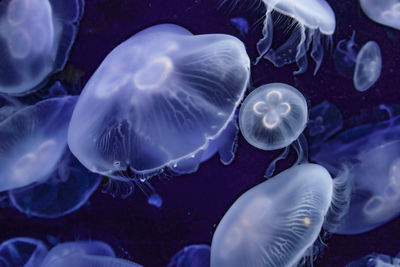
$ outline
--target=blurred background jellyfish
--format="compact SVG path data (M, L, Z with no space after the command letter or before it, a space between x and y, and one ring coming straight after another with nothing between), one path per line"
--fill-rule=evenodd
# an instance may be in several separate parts
M169 24L164 24L151 27L140 32L118 46L106 57L84 88L73 113L68 135L68 144L73 154L91 171L118 179L137 178L143 181L167 169L177 175L196 171L207 149L216 150L222 155L232 157L237 127L228 127L233 121L236 109L242 99L249 80L250 62L242 42L234 37L222 34L194 35L180 26ZM230 162L233 158L228 158L222 161Z
M351 262L346 265L346 267L359 267L363 266L370 267L396 267L400 266L400 252L396 257L392 257L388 255L375 253L372 253L360 259Z
M359 0L360 5L365 14L372 20L377 23L381 24L400 30L400 0L382 0L378 1L370 0Z
M271 266L295 266L304 260L309 260L313 261L316 255L312 254L319 250L312 247L317 239L323 225L332 229L340 216L345 210L346 206L335 205L340 196L336 194L336 185L330 175L326 169L316 164L301 164L290 168L270 179L252 188L237 199L222 218L213 236L211 248L211 267L228 266L234 267Z
M40 266L43 267L68 267L72 266L77 267L97 266L110 267L116 266L123 267L140 267L141 265L135 263L124 259L116 258L114 250L106 243L99 241L77 241L73 242L69 242L61 243L52 248L48 253Z
M193 245L187 246L182 249L175 254L171 259L167 267L210 267L210 257L211 249L209 245L199 244L201 245Z
M335 30L336 24L335 15L328 3L324 0L299 0L295 1L289 0L263 0L267 10L265 16L263 32L263 37L257 44L257 48L259 55L256 62L263 57L271 62L277 67L279 67L296 62L299 69L293 74L300 74L306 71L308 65L307 52L311 49L310 55L316 64L314 75L316 74L323 60L325 43L331 42L331 37ZM280 26L284 22L285 32L289 32L289 37L285 42L276 48L273 48L273 41L274 27ZM281 16L286 16L290 20L283 20ZM293 27L294 23L298 27Z
M362 125L348 130L325 142L317 146L312 147L310 155L311 159L327 168L334 175L339 172L342 166L346 165L350 166L349 173L353 183L351 195L350 206L347 214L344 216L341 225L333 232L341 234L359 234L374 229L392 219L400 214L400 207L398 204L400 200L400 152L399 117L394 117L387 121L381 122L375 125L371 124Z
M380 76L382 67L382 58L379 45L373 41L367 42L359 51L358 46L355 42L355 32L354 30L352 36L348 41L346 39L339 41L334 52L334 61L335 67L342 76L349 78L353 78L354 87L359 91L365 91L371 87L376 82Z
M0 266L5 267L23 266L26 267L36 267L40 266L46 255L48 251L47 247L42 241L31 238L25 237L17 237L4 241L0 246Z
M83 12L84 0L5 0L0 2L0 47L3 52L0 67L0 92L16 95L24 95L36 89L53 73L63 68L66 62L71 47L76 35L79 22Z

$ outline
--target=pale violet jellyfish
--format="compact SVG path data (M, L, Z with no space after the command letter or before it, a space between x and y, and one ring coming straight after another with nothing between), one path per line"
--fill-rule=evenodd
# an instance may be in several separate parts
M79 22L83 12L84 0L5 0L0 2L0 45L2 52L2 59L0 65L0 92L16 95L21 95L26 94L40 87L52 73L62 69L66 63L69 52L76 35Z
M307 52L311 49L311 56L316 64L314 75L316 74L323 60L325 41L330 42L336 26L335 14L329 5L325 0L263 0L267 10L265 16L263 32L263 37L257 44L257 49L259 53L259 57L256 61L263 57L271 62L278 68L291 63L296 62L299 69L293 74L300 74L306 71L308 65ZM282 21L282 16L286 16L292 19L296 26L295 28L291 23L287 23L286 28L290 35L285 43L275 48L273 42L274 26L278 26Z
M355 32L353 32L352 36L349 40L343 39L338 43L334 53L334 64L339 73L345 77L353 78L354 87L359 91L365 91L375 84L380 76L382 67L382 58L380 48L376 42L372 41L367 42L360 50L355 42Z
M306 163L297 165L254 187L238 198L228 210L218 225L212 240L211 251L211 267L228 266L232 267L273 266L295 266L300 263L305 263L309 260L313 261L316 255L312 255L319 250L314 244L319 236L322 227L329 230L333 228L344 211L345 206L337 205L341 203L340 196L341 191L336 187L343 182L335 183L339 176L333 180L327 170L319 165Z
M72 152L85 167L94 172L118 179L139 178L143 181L166 170L176 174L190 173L196 171L205 153L209 155L208 149L232 157L232 151L236 137L232 137L231 131L236 132L238 127L228 127L233 121L236 109L242 99L248 84L250 71L250 62L242 42L232 36L220 34L194 35L184 28L170 24L162 24L143 30L118 46L107 56L85 86L78 101L72 117L68 135L68 143ZM222 159L229 164L232 158ZM226 136L232 140L225 140Z
M353 183L349 209L343 218L341 225L336 228L333 232L340 234L358 234L374 229L396 217L400 214L400 207L398 204L400 200L400 136L399 132L400 126L400 117L394 117L387 121L384 121L375 125L371 124L362 125L348 130L317 146L312 146L310 156L312 160L324 166L334 175L340 171L343 165L350 166L348 174Z
M359 0L362 9L367 16L372 20L378 23L400 30L400 0L382 0L378 1L374 0Z
M73 242L66 242L57 245L50 250L39 267L81 267L94 266L111 267L115 266L124 267L141 267L141 265L135 263L124 259L116 258L114 250L106 243L99 241L77 241Z
M209 245L199 244L195 245L186 246L175 254L171 259L167 267L210 267L210 257L211 249Z
M371 267L399 267L400 265L400 252L396 257L392 257L388 255L375 253L370 253L372 254L367 255L360 259L351 262L346 265L346 267L358 267L362 266Z
M0 244L0 266L5 267L23 266L26 267L36 267L40 266L44 259L48 251L47 247L42 241L27 237L17 237L5 241Z

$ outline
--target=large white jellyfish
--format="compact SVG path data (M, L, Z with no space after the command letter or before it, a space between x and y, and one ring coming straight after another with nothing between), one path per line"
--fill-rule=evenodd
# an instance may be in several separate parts
M211 248L211 267L228 266L232 267L273 266L295 266L308 254L312 254L314 243L318 237L322 226L334 227L333 223L329 222L334 213L339 214L339 210L344 207L335 206L334 201L337 196L336 185L327 170L320 165L312 164L302 164L293 167L258 185L243 194L229 209L220 222L213 236Z
M263 0L267 10L265 16L263 32L263 38L258 42L257 47L259 54L258 60L263 57L271 62L278 68L291 63L296 62L299 69L293 74L300 74L306 71L308 65L307 52L311 49L311 56L316 64L314 75L316 74L322 62L324 54L324 37L329 43L335 30L336 24L335 15L328 3L324 0ZM290 35L286 42L275 48L273 42L274 26L278 26L282 22L287 23L286 28ZM286 20L282 20L281 16L286 16L292 19L298 25L293 28L293 25Z
M21 95L26 94L39 87L46 79L50 74L63 68L66 62L70 49L75 38L79 21L83 12L83 0L5 0L0 2L0 48L2 52L2 59L0 63L0 92L16 95Z
M178 25L164 24L151 27L140 32L118 46L106 57L84 88L73 113L68 135L68 143L73 154L91 171L116 178L127 177L138 177L143 180L161 172L166 168L177 174L195 172L202 159L202 153L209 148L216 149L215 144L208 146L211 141L230 134L222 134L233 120L236 108L242 99L249 80L250 63L243 44L237 38L222 34L194 35ZM227 146L225 142L217 142L219 151L227 148L231 149L235 146ZM237 131L237 127L232 127L233 131Z
M372 20L378 23L400 30L400 0L359 0L362 9L367 16Z

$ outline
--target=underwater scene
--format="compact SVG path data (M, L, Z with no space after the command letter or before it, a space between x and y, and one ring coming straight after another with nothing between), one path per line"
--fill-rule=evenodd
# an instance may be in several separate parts
M15 0L0 0L0 267L113 267L117 266L214 267L345 266L349 267L400 266L400 20L400 0Z

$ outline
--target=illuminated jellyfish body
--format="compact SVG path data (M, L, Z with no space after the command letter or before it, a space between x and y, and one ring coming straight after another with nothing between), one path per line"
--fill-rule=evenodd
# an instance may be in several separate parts
M376 82L380 76L382 67L382 58L379 46L376 42L372 41L367 42L360 50L355 42L355 32L353 32L352 36L349 40L343 39L338 43L334 53L334 63L338 72L345 77L352 77L354 86L358 91L365 91L371 87Z
M31 238L25 237L17 237L4 241L0 246L0 266L5 267L23 266L26 267L36 267L40 266L48 251L47 247L42 241Z
M0 92L16 95L21 95L29 93L39 87L46 79L50 75L56 71L61 70L64 66L77 31L77 27L83 11L84 0L69 0L65 1L55 0L5 0L0 3L0 47L3 52L0 67Z
M396 257L392 257L388 255L375 253L372 253L358 260L353 261L347 264L346 267L358 267L362 266L371 267L399 267L400 265L400 252Z
M139 267L142 266L133 262L115 257L115 253L109 245L100 241L77 241L73 242L66 242L57 245L50 250L39 267L81 267L94 266L111 267L115 266L124 267Z
M342 223L334 232L341 234L356 234L365 232L376 228L392 219L400 214L400 208L398 204L400 200L400 130L400 118L399 116L375 125L369 124L359 126L341 133L334 138L319 145L312 147L310 155L312 160L324 166L333 174L338 173L343 165L349 165L349 175L353 182L349 211L343 218Z
M0 191L10 190L28 185L34 182L43 182L53 172L61 158L66 148L67 138L67 131L69 123L77 98L76 96L66 96L59 98L54 98L42 101L34 105L22 108L0 123Z
M18 110L23 107L23 105L17 98L10 96L6 94L0 93L0 122L4 120L9 117Z
M228 158L222 158L223 162L229 163L232 159L237 126L232 126L235 110L244 95L249 79L249 60L243 44L234 37L222 34L196 35L177 25L165 24L151 27L140 32L118 46L106 57L84 88L73 113L68 135L68 143L72 152L88 170L118 179L126 177L139 178L143 181L167 169L174 174L190 173L196 171L200 162L210 156L210 151L218 151L221 156L228 154Z
M327 170L319 165L309 163L297 165L254 187L238 198L228 210L217 227L212 240L211 251L211 267L224 266L245 266L249 267L256 266L295 266L308 256L313 257L312 252L318 250L313 248L314 243L318 237L323 224L329 228L333 227L338 214L343 212L343 207L337 206L334 202L338 195L334 195L336 185Z
M300 74L306 71L308 65L307 52L311 49L311 56L316 64L314 75L316 74L322 62L324 54L324 39L330 41L336 26L335 14L329 5L325 0L263 0L267 10L265 16L263 32L263 37L257 44L257 49L260 55L256 62L263 57L271 62L277 67L279 67L296 62L299 69L293 74ZM282 22L281 15L291 18L297 25L291 32L289 38L283 44L276 48L273 48L273 42L274 26L278 26ZM289 22L286 26L289 32L293 25Z
M400 0L384 0L380 1L368 0L359 0L362 9L367 16L372 20L378 23L400 30Z
M185 247L175 254L171 259L167 267L210 267L210 257L211 249L209 245L191 245Z

